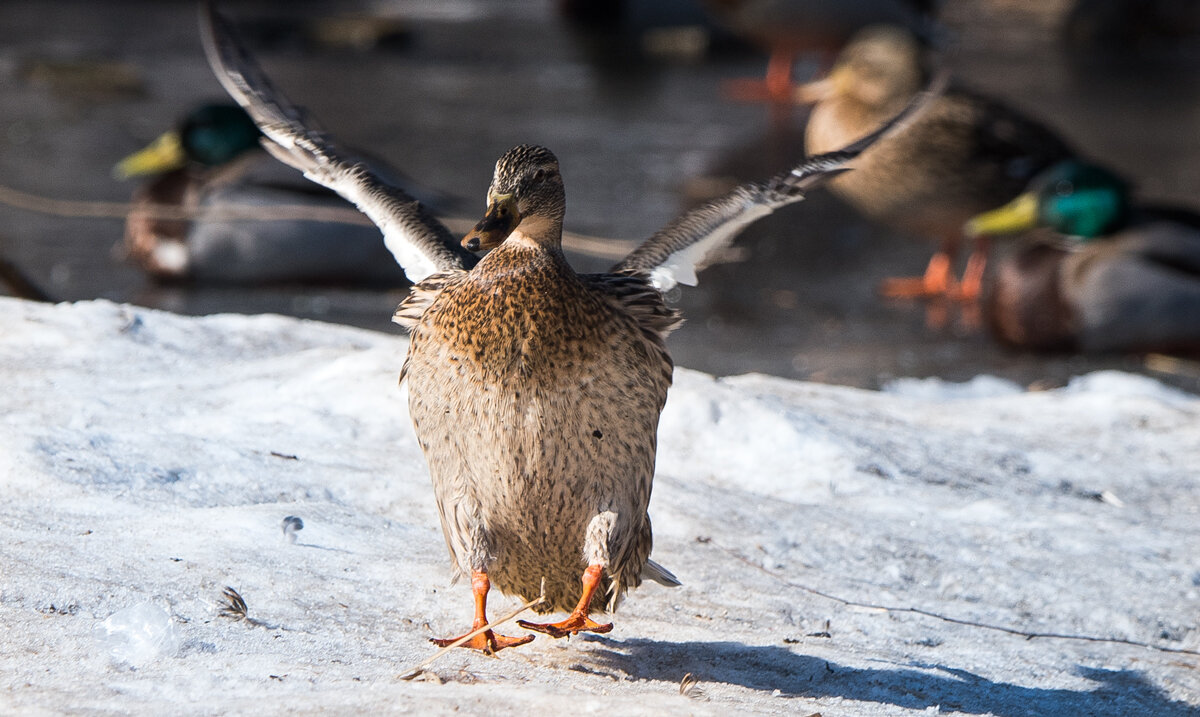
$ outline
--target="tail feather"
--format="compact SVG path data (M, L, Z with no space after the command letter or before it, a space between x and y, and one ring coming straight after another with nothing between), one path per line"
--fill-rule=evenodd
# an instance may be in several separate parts
M677 587L683 585L674 574L664 567L652 560L648 560L641 571L640 576L643 580L650 580L667 587Z

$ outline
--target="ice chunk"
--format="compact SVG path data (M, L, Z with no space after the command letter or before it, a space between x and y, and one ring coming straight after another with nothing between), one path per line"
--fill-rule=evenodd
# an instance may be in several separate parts
M93 633L106 652L115 660L135 667L144 665L160 657L173 655L180 645L175 623L168 609L153 602L145 602L118 611L96 626Z

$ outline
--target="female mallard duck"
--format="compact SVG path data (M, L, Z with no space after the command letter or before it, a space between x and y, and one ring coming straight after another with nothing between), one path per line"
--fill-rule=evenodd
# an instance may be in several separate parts
M385 242L416 285L394 317L412 336L400 378L408 383L412 424L429 466L443 530L456 575L470 574L475 604L474 630L486 626L486 599L491 585L531 600L545 590L539 611L570 611L561 622L522 626L558 637L582 631L605 632L612 628L589 617L593 610L613 609L624 593L645 579L676 586L673 575L649 559L652 539L648 510L655 457L657 423L673 373L664 339L680 320L659 293L679 281L694 283L693 269L755 219L801 199L808 188L835 174L888 127L839 152L814 158L766 183L742 185L727 196L686 214L653 236L605 274L576 275L560 249L566 198L558 162L547 148L518 145L498 160L487 196L487 214L460 243L416 201L379 178L368 163L348 159L327 135L306 128L301 112L282 99L232 35L228 20L206 13L205 44L212 66L228 91L249 111L269 139L271 153L351 200L383 230ZM487 630L465 644L489 652L528 642L532 637L506 637ZM480 261L472 251L492 250Z
M983 237L1016 233L1038 228L1056 231L1058 242L1039 242L995 263L983 297L983 313L996 338L1011 345L1044 350L1065 349L1099 353L1121 351L1200 351L1200 215L1184 210L1132 206L1127 183L1108 170L1070 160L1050 168L1031 183L1028 190L1008 205L973 218L965 227L968 234Z
M378 230L334 193L309 183L261 150L259 129L240 106L212 104L199 107L150 145L118 163L113 172L123 178L152 174L158 175L136 190L125 228L124 251L128 258L156 279L241 284L287 281L350 281L394 285L404 282L403 273L378 239ZM184 220L162 210L187 210L195 216Z
M1046 127L992 100L953 86L934 100L920 118L864 152L852 172L829 183L833 191L871 219L900 232L933 238L941 243L922 278L886 280L881 291L891 297L940 297L959 294L960 288L951 274L966 219L1015 198L1039 171L1074 154L1064 141ZM920 48L910 34L897 28L881 27L864 30L845 49L828 77L798 90L798 99L815 102L806 131L806 147L810 154L824 152L860 137L902 108L922 86L924 75ZM980 263L970 262L962 293L977 294Z

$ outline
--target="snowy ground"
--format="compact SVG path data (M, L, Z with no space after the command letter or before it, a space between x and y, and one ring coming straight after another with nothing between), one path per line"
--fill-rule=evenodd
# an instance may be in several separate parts
M49 306L0 298L0 626L0 713L261 714L564 710L616 714L799 714L1192 715L1200 713L1200 439L1200 400L1133 375L1093 373L1063 390L1033 394L986 378L961 387L925 382L896 383L887 394L747 375L723 380L680 369L662 422L655 499L656 557L686 583L676 591L649 584L629 596L610 634L556 642L545 637L493 659L461 650L438 661L420 682L396 677L432 653L427 637L461 632L471 613L467 587L451 586L428 479L395 378L406 346L404 338L272 316L188 318L104 302ZM1171 652L1115 642L1023 637L909 612L850 605L800 587L858 603L922 609L958 619L1030 631L1116 638L1168 648ZM158 646L133 644L107 631L170 616L169 634ZM245 596L250 621L217 615L226 584ZM290 514L305 521L295 545L285 540L279 525ZM686 673L699 681L689 697L679 694ZM496 596L493 615L514 604Z

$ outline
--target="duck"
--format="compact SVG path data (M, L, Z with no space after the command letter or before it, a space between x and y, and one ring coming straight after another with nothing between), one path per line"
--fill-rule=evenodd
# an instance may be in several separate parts
M682 320L662 294L680 283L696 283L696 272L750 223L802 198L809 190L843 171L868 146L920 108L924 98L868 136L836 152L814 157L765 181L745 184L669 223L603 273L579 274L567 263L561 246L566 204L563 174L557 157L546 147L524 143L505 152L494 165L483 218L460 241L416 200L378 175L369 163L345 153L329 134L310 129L304 112L284 99L243 47L231 22L207 5L201 17L207 58L223 86L264 131L271 154L350 200L382 229L383 240L415 285L393 317L409 334L409 348L400 371L415 436L428 466L443 534L455 577L469 577L474 608L472 630L456 638L433 638L435 645L460 644L489 654L528 643L535 635L502 636L488 625L487 602L491 588L532 602L537 613L566 612L566 618L555 622L519 621L521 628L555 637L613 629L592 616L615 610L625 593L647 579L672 588L681 581L651 557L653 538L648 510L654 474L657 425L674 372L664 339Z
M1051 165L1078 155L1066 140L1045 125L1000 102L951 82L922 115L904 128L872 146L855 162L855 170L829 182L830 190L870 220L895 232L935 240L939 247L921 277L885 279L879 290L888 298L931 298L939 301L930 307L930 324L941 324L939 306L944 307L946 298L967 301L977 298L986 255L978 252L969 259L961 283L954 274L964 223L979 213L1007 202L1022 192L1034 176ZM813 105L805 132L805 149L817 154L840 146L870 132L873 125L893 115L920 90L928 75L920 45L910 32L892 25L867 28L851 39L827 77L797 88L795 100Z
M1046 351L1076 351L1090 354L1176 352L1200 355L1200 214L1186 209L1137 204L1132 200L1130 184L1116 172L1098 165L1072 160L1050 167L1032 181L1027 190L1006 205L972 218L964 229L969 236L996 237L1033 232L1030 242L992 266L980 307L987 325L998 341L1012 347Z
M727 93L735 99L789 103L795 89L793 76L796 60L803 54L814 54L818 59L820 74L828 69L833 59L855 33L869 26L888 24L903 27L920 34L929 34L936 3L926 0L864 0L853 2L834 0L704 0L703 4L716 23L770 52L764 80L736 80L727 84Z
M205 103L188 112L176 125L147 146L119 161L113 171L118 179L149 177L133 194L120 253L156 281L251 285L285 282L344 282L395 287L407 282L387 250L380 245L376 228L334 193L299 178L292 169L278 162L261 149L259 128L239 105L227 103Z

